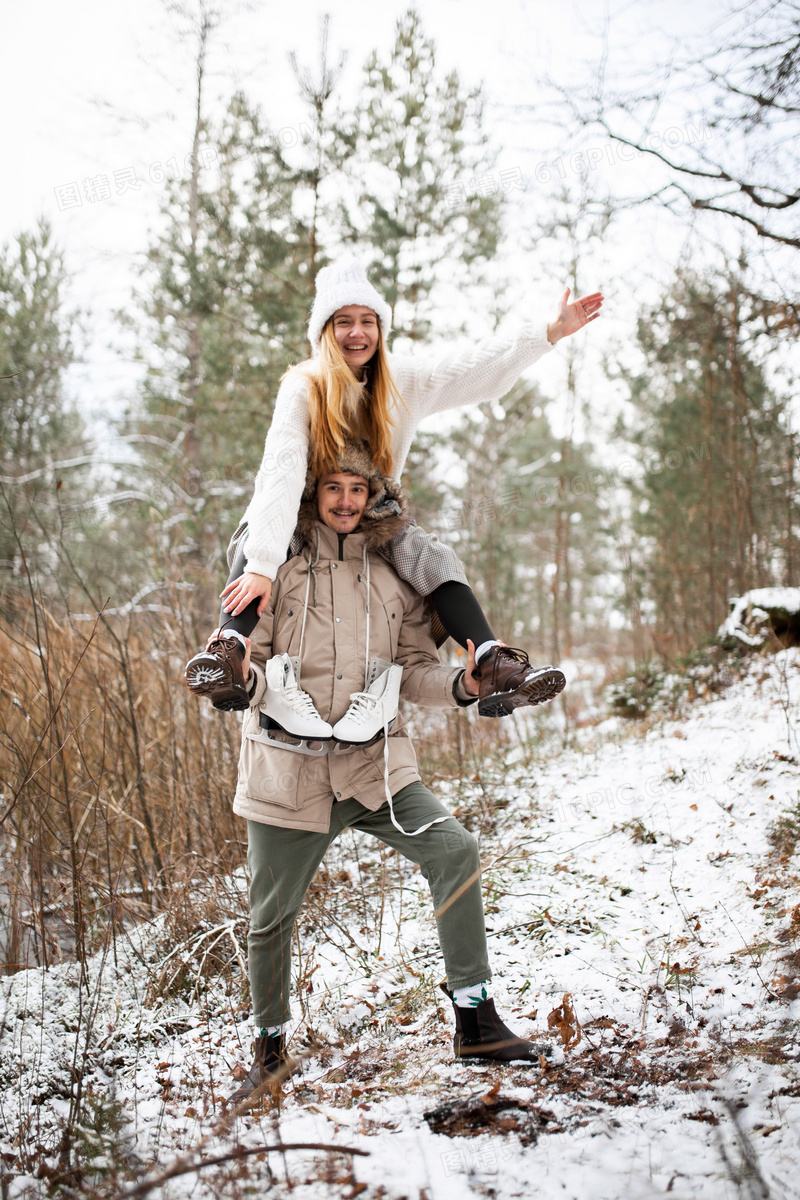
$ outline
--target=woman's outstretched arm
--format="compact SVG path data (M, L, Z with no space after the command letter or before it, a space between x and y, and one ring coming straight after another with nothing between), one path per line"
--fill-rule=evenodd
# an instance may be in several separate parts
M559 300L557 316L550 322L532 320L513 331L499 333L444 356L394 357L393 367L400 390L416 423L433 414L453 407L498 400L512 388L523 372L549 351L556 342L574 333L599 316L603 300L602 293L596 292L569 303L568 287Z

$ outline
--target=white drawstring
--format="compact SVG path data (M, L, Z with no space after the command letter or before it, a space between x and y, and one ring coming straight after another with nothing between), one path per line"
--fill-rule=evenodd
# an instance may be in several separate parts
M314 566L319 561L320 547L319 528L316 529L316 553L312 562L311 549L309 546L309 562L304 603L304 608L299 651L298 658L302 660L302 650L304 642L310 587L310 582ZM316 575L315 577L315 608L316 606Z
M369 684L369 654L370 632L370 601L371 597L370 588L370 567L369 556L365 540L364 546L363 559L365 568L366 580L366 640L365 663L365 682L364 687L367 688Z
M369 680L370 610L371 589L369 553L365 541L363 556L366 590L366 639L364 692L351 694L351 702L363 710L368 705L380 704L383 721L384 749L384 786L392 823L399 832L406 836L413 837L425 832L434 825L451 819L449 815L434 819L414 831L407 831L400 825L395 815L389 781L389 728L384 702L373 696L367 691ZM309 569L307 577L299 655L301 659L306 623L311 576L313 568L311 556L309 553ZM319 533L317 529L317 560L319 556Z
M302 654L307 615L311 576L312 570L311 559L309 555L309 567L307 577L304 604L304 609L298 658L302 661Z

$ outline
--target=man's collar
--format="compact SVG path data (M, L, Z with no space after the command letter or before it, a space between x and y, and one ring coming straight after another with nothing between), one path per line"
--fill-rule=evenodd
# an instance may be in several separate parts
M363 557L365 533L360 524L352 533L341 535L318 518L314 524L315 538L318 537L319 557L337 560L342 559L356 559L360 561Z

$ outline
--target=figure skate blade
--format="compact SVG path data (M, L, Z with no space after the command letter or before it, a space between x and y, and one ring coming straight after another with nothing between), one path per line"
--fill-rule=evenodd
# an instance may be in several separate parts
M277 721L260 711L259 716L259 729L248 734L250 740L257 741L279 749L314 757L323 757L328 754L329 740L306 738L300 738L288 732Z

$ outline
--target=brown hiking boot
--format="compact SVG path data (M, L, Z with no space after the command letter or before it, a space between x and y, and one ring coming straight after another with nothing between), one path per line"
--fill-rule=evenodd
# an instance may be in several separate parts
M481 660L474 673L479 682L479 695L478 712L483 716L500 717L510 714L515 708L526 705L536 705L552 699L562 691L566 682L564 674L559 669L551 667L533 668L525 651L515 648L497 645L493 647Z
M194 694L209 697L215 708L225 711L248 709L249 699L243 672L244 648L237 637L220 637L212 640L206 650L194 656L186 665L185 676L187 685Z
M478 1065L484 1061L503 1062L525 1062L538 1066L558 1066L564 1063L564 1054L560 1047L549 1042L533 1042L515 1035L504 1023L497 1012L492 998L481 1001L473 1007L461 1008L454 1003L452 992L442 983L441 988L453 1003L456 1023L453 1045L456 1059L478 1059Z

